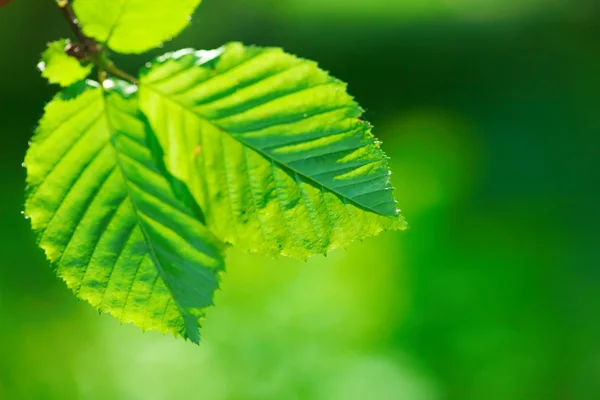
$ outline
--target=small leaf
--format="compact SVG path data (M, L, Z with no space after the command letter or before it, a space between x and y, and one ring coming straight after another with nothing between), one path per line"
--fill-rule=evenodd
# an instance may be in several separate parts
M106 92L89 84L71 88L56 97L48 106L26 157L27 180L30 185L25 214L30 217L40 244L57 273L78 296L103 312L108 312L124 322L132 322L141 327L180 335L195 342L199 342L199 325L218 285L218 277L223 268L222 246L197 219L193 212L178 201L168 180L152 154L147 143L152 139L139 111L134 88L121 82L105 81Z
M93 64L84 65L76 58L67 54L66 50L70 43L68 39L62 39L48 44L47 48L42 55L42 59L38 65L43 77L47 79L50 83L57 84L64 87L71 85L84 79L90 74L93 68Z
M142 53L159 46L179 34L189 23L190 17L202 0L101 0L74 0L74 9L85 34L108 46L112 50L122 53Z
M162 56L142 72L140 92L141 107L149 119L165 152L165 161L172 175L187 183L205 214L207 226L222 240L248 250L274 255L281 254L302 258L346 246L354 240L374 235L384 230L406 228L405 222L399 214L392 194L386 157L371 133L370 125L359 118L363 111L346 92L346 85L317 67L316 63L295 57L275 48L248 47L235 43L214 51L184 50Z

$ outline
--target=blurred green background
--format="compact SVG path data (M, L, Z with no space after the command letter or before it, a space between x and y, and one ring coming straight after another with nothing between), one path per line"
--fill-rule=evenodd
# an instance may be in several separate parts
M232 40L284 47L287 51L316 60L334 75L350 83L349 91L359 99L392 161L397 198L412 228L407 232L389 233L306 263L287 259L274 260L231 252L223 287L205 322L201 347L117 322L77 300L51 272L23 216L24 171L21 165L29 138L44 105L56 90L40 78L35 66L46 42L70 33L51 0L15 0L0 12L0 399L42 399L365 400L507 400L600 399L600 211L600 6L597 0L205 0L187 31L164 49L186 47L213 48ZM117 59L124 69L133 72L152 55Z

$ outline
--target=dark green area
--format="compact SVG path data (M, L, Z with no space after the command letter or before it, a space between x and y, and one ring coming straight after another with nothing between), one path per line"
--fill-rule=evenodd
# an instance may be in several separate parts
M206 0L190 29L164 49L185 47L212 48L231 40L284 47L287 51L316 60L335 76L350 83L349 91L360 101L392 161L398 201L412 228L408 232L388 234L307 263L234 254L228 259L228 274L204 325L206 338L200 347L119 324L107 316L98 317L91 307L78 301L50 271L23 216L24 169L20 167L31 132L56 89L46 84L34 67L47 42L70 33L51 1L16 0L0 12L0 130L3 139L0 148L0 399L324 399L589 400L600 398L600 259L598 255L600 211L600 11L593 1L536 1L527 12L494 5L473 13L473 1L449 14L431 9L405 16L400 0L389 0L389 12L349 13L290 12L283 1ZM152 55L116 59L123 69L133 72Z

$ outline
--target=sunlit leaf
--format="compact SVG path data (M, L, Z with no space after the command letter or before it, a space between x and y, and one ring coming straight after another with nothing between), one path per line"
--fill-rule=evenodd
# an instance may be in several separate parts
M133 322L144 329L151 329L183 336L195 342L199 341L199 324L218 284L218 276L223 267L221 246L198 220L196 215L178 201L165 172L150 149L152 135L141 117L133 88L107 80L106 90L86 84L81 93L73 93L73 87L59 95L49 104L26 157L27 179L30 186L25 208L41 245L58 274L77 295L103 312L108 312L125 322Z
M188 184L205 214L207 226L222 240L248 250L274 255L281 254L303 258L345 246L354 240L374 235L384 230L405 228L405 222L399 214L392 194L386 157L371 132L370 124L359 119L363 111L346 92L346 85L317 67L316 63L295 57L275 48L248 47L235 43L214 51L184 50L161 57L142 72L140 95L141 108L148 117L164 150L166 164L171 173Z
M152 49L171 39L182 31L189 23L191 15L202 0L178 0L174 1L162 0L75 0L74 9L83 28L84 33L100 42L105 43L114 51L122 53L141 53Z
M42 59L38 65L43 77L47 79L50 83L58 84L64 87L68 86L84 79L90 74L93 68L92 64L83 65L81 61L74 57L67 54L66 49L70 42L66 39L62 39L48 44L48 47L42 55Z

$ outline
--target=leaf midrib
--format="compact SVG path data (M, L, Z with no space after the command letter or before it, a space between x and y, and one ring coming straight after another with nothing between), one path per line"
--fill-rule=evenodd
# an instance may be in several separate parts
M155 250L144 223L140 216L141 212L132 194L132 189L128 178L120 158L120 152L115 143L115 132L117 131L111 124L108 111L109 107L107 100L108 92L102 87L103 108L110 137L109 141L115 153L115 157L117 165L125 183L127 195L132 205L138 226L144 237L146 246L153 264L157 270L158 275L162 280L171 295L170 297L174 302L183 320L183 326L188 338L192 340L193 335L198 335L194 332L190 333L185 322L185 317L188 313L182 309L171 288L163 276L164 272L163 268L157 257ZM137 266L136 275L141 265ZM164 310L166 314L167 309Z
M213 121L198 113L192 108L178 100L173 96L168 95L161 91L155 88L150 84L140 81L139 85L147 88L158 95L161 96L175 104L204 122L212 126L223 134L226 134L244 146L249 148L257 152L268 160L271 160L279 165L283 166L313 183L315 186L320 187L339 196L344 199L362 208L368 209L369 211L379 215L391 217L397 217L397 215L391 216L382 214L378 212L371 207L358 203L351 198L334 189L328 187L302 172L289 165L282 163L260 149L259 149L240 138L230 133Z

